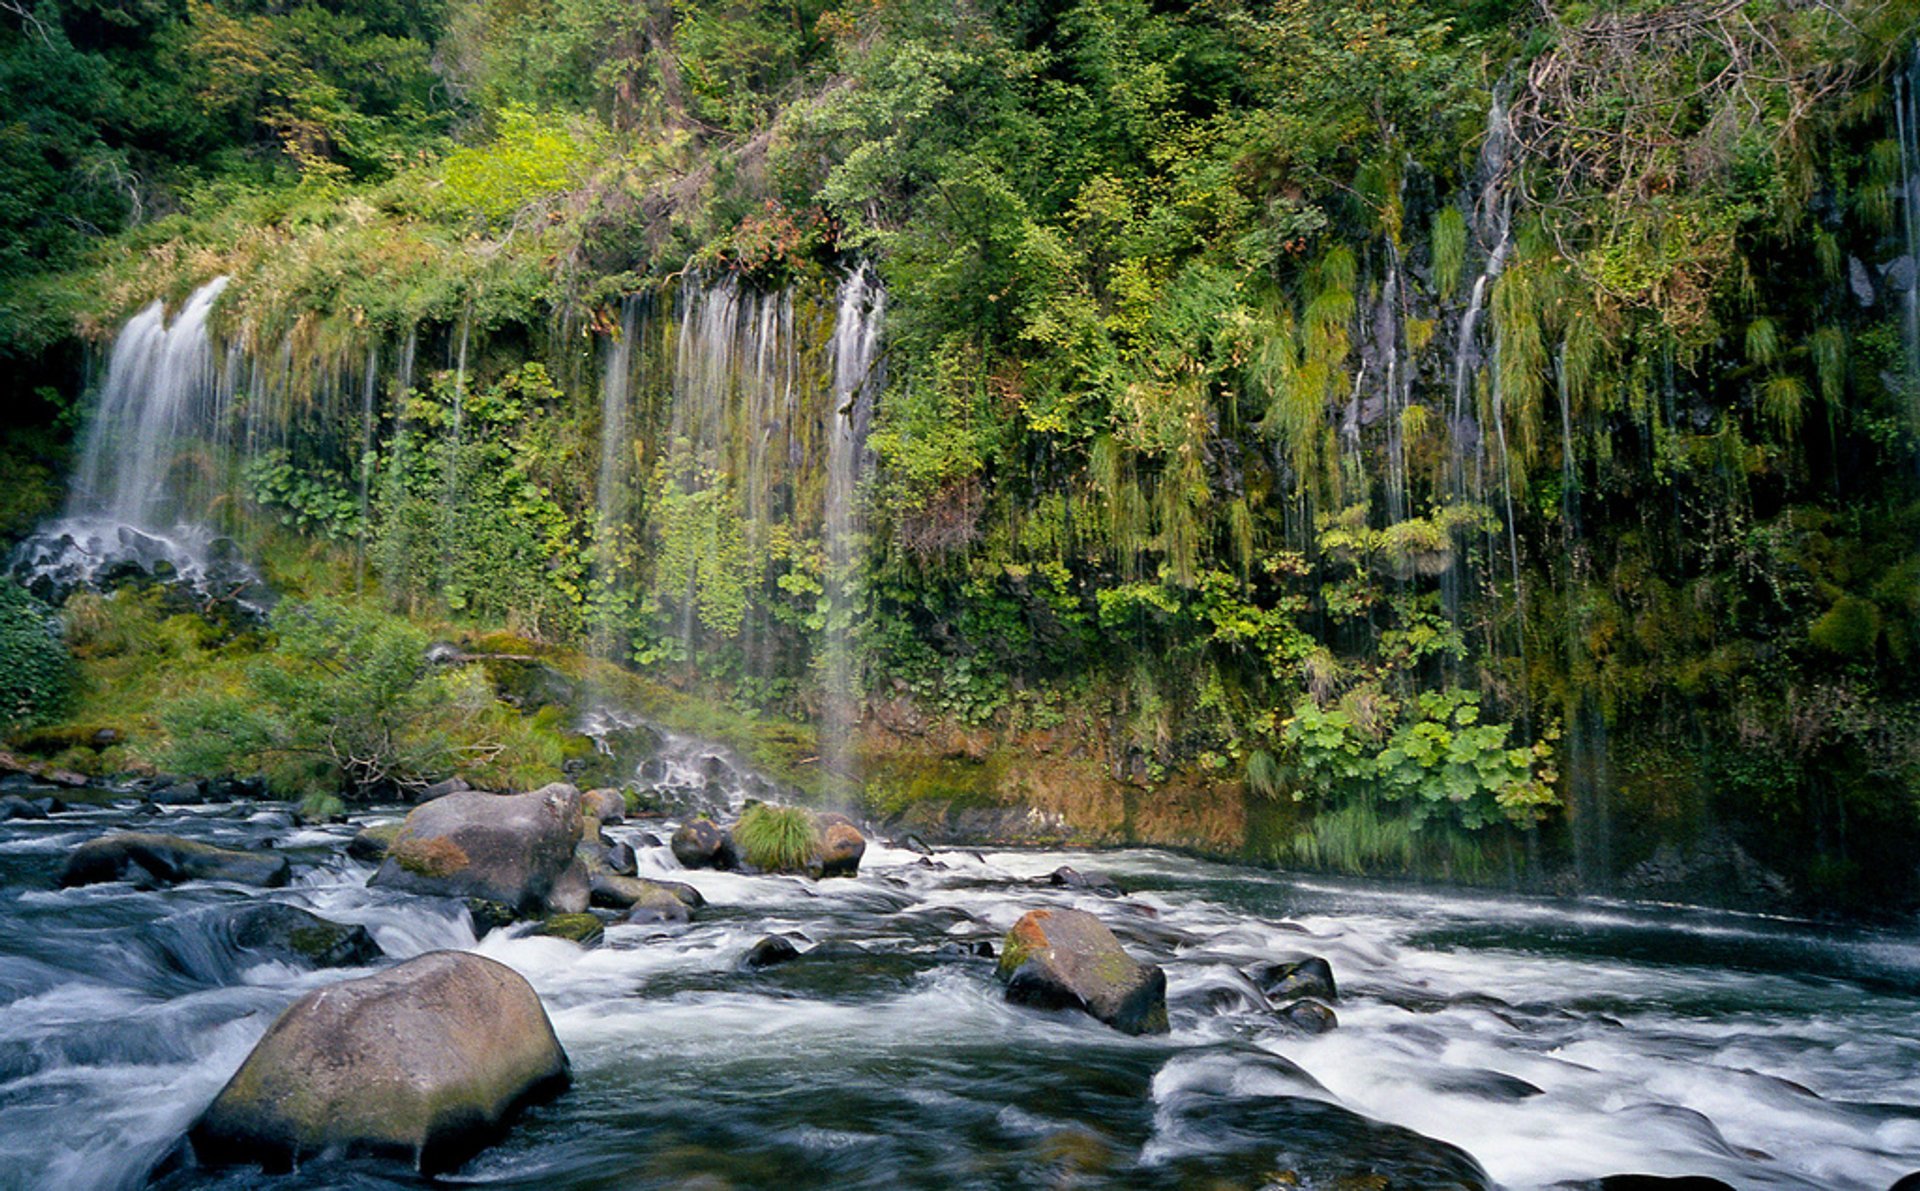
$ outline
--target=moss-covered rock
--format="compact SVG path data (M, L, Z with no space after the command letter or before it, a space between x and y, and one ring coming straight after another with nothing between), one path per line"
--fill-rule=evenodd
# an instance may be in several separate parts
M1094 915L1072 909L1042 909L1029 912L1014 925L1004 940L998 971L1010 1002L1044 1008L1078 1008L1122 1032L1131 1034L1164 1033L1168 1030L1165 973L1156 965L1139 962L1128 956L1113 933Z
M502 964L467 953L433 952L383 972L310 992L279 1017L188 1135L197 1159L208 1165L255 1163L274 1170L286 1170L303 1158L329 1150L400 1157L427 1173L451 1168L493 1139L521 1105L562 1091L570 1080L570 1066L537 995L523 978Z
M414 809L408 816L370 883L427 895L481 899L504 904L523 916L582 912L587 906L587 880L574 858L583 819L580 794L573 786L557 783L523 795L498 795L474 792L452 793Z
M375 862L383 860L402 829L403 825L400 821L364 826L347 844L347 855L366 861Z
M598 917L590 913L551 915L541 921L534 933L539 935L564 939L588 947L596 946L603 940L605 923Z
M815 863L811 869L821 877L855 877L866 846L865 837L847 816L834 813L815 815L818 843Z
M691 869L710 868L727 870L738 867L739 856L731 835L726 829L708 819L696 818L686 823L675 832L670 842L674 856L683 866Z
M284 886L290 878L290 864L283 855L230 850L169 835L144 833L121 833L86 842L70 855L58 881L64 887L125 880L146 887L176 884L188 880L219 880L270 888Z

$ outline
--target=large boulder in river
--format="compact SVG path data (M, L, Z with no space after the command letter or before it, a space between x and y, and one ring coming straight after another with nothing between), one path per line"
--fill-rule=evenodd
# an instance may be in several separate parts
M865 837L849 818L841 814L829 812L814 816L819 841L814 869L820 877L855 877L866 846Z
M191 976L219 983L228 982L241 968L267 960L308 968L370 966L385 954L363 925L332 922L301 908L277 902L248 900L189 911L164 920L157 932L157 942L172 967Z
M671 849L676 859L686 868L732 869L738 867L739 856L731 834L724 828L708 819L696 818L687 822L675 832L670 842Z
M287 885L291 868L286 858L277 854L234 851L169 835L149 833L122 833L91 840L71 853L58 881L64 887L125 880L143 886L171 885L190 880L218 880L271 888Z
M999 977L1007 984L1006 997L1011 1002L1045 1008L1077 1008L1127 1034L1167 1033L1166 976L1157 965L1136 961L1126 953L1113 933L1094 915L1073 909L1038 909L1023 916L1006 935L999 963Z
M210 1165L254 1163L285 1171L304 1157L330 1150L401 1157L425 1173L451 1169L494 1138L521 1106L565 1089L571 1068L536 993L520 975L497 962L464 952L432 952L370 977L343 982L309 993L282 1013L188 1135L197 1158Z
M511 796L466 791L450 794L416 808L407 817L370 884L434 896L448 896L499 903L526 917L585 911L588 891L585 872L575 862L575 849L580 837L582 812L580 792L571 785L557 783L529 793Z

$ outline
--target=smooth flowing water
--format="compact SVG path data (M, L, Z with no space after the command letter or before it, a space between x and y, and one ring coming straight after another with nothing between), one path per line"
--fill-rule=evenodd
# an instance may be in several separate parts
M1909 931L1837 929L1744 916L1602 902L1531 900L1273 873L1154 851L910 851L873 841L857 879L832 881L685 871L641 833L666 834L671 822L635 821L608 830L639 846L641 873L692 882L710 903L681 929L612 925L601 948L498 932L478 942L458 905L365 888L371 868L342 853L353 827L299 828L274 804L169 807L142 815L131 802L0 826L0 1187L137 1187L285 1006L303 992L354 973L304 971L237 950L218 928L219 908L267 897L367 927L392 958L440 948L473 949L520 970L539 991L574 1065L575 1085L447 1181L501 1187L896 1187L1427 1186L1422 1181L1339 1183L1356 1169L1390 1171L1423 1143L1396 1125L1461 1146L1498 1185L1528 1189L1628 1172L1711 1175L1741 1188L1882 1188L1920 1165L1920 937ZM1068 903L1100 915L1135 953L1167 967L1172 1034L1129 1039L1079 1014L1010 1007L974 943L995 941L1026 909ZM147 892L116 884L56 891L60 860L83 839L130 824L244 848L271 843L296 861L293 886L269 893L205 883ZM1302 952L1328 957L1341 984L1340 1028L1315 1038L1287 1032L1240 975L1251 963ZM724 753L675 736L641 772L652 785L711 805L771 790ZM166 1188L408 1187L422 1182L392 1163L327 1160L272 1179L255 1170L177 1171ZM739 967L748 946L776 931L828 950L761 973ZM1113 875L1130 893L1117 901L1049 887L1038 879L1064 863Z

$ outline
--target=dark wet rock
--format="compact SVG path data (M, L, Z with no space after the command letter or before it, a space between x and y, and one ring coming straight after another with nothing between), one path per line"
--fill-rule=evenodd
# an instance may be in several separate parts
M403 828L403 822L366 825L349 840L346 850L349 856L365 861L376 862L383 860L392 844Z
M1260 964L1248 970L1248 974L1271 1000L1282 1001L1304 997L1310 997L1329 1002L1338 1002L1338 992L1330 964L1323 958L1314 955Z
M17 819L36 820L49 818L49 809L18 795L8 795L0 799L0 822Z
M275 854L242 852L191 841L176 836L146 833L122 833L95 839L80 846L69 857L58 881L64 887L125 880L141 886L171 885L190 880L217 880L271 888L287 885L291 871L287 858Z
M611 871L619 875L632 876L637 875L637 857L632 847L623 841L615 841L607 850L606 862Z
M709 868L726 870L740 868L740 858L730 833L718 824L708 819L697 818L689 821L673 834L671 845L674 856L685 867L691 869Z
M740 962L742 967L750 969L762 969L776 966L799 958L800 952L789 939L778 935L769 935L756 942L745 954Z
M1631 868L1619 881L1622 890L1634 896L1658 900L1733 907L1741 909L1781 911L1791 909L1795 902L1793 886L1785 877L1761 864L1728 834L1711 833L1684 850L1671 843L1661 843L1652 856Z
M180 782L156 789L148 794L148 800L159 805L187 805L200 803L208 799L198 783Z
M855 877L866 847L865 837L849 818L843 815L829 812L816 815L815 822L820 841L816 864L810 867L822 878Z
M873 949L854 941L843 939L829 939L809 948L804 954L805 959L819 961L864 959L875 954Z
M204 1165L253 1164L280 1171L321 1152L369 1153L400 1158L429 1173L452 1168L497 1137L520 1107L561 1092L570 1081L570 1066L538 997L524 979L504 965L468 953L433 952L372 976L321 988L299 999L279 1017L188 1135L195 1154Z
M1188 1152L1155 1169L1161 1186L1287 1186L1341 1188L1418 1189L1422 1191L1491 1191L1496 1186L1476 1160L1456 1146L1405 1128L1373 1120L1314 1096L1241 1096L1220 1092L1183 1091L1164 1112L1172 1119L1158 1128L1182 1138Z
M1888 1191L1920 1191L1920 1172L1915 1172L1904 1176L1891 1185Z
M503 903L483 898L467 898L465 902L475 937L482 938L494 930L503 928L516 922L519 916L514 908Z
M687 883L663 880L655 880L651 883L670 892L686 906L690 909L698 909L706 905L706 900L697 888Z
M935 949L934 956L943 960L994 959L996 953L991 942L984 940L977 940L970 942L951 941L943 943Z
M174 967L191 975L218 979L226 974L219 970L215 957L235 952L310 968L363 967L376 963L385 954L364 926L332 922L299 907L273 902L250 901L192 911L167 920L163 947Z
M1167 1032L1166 977L1157 965L1141 963L1129 956L1109 928L1092 914L1070 909L1039 909L1024 915L1008 933L1003 943L998 970L1010 1002L1044 1008L1077 1008L1127 1034Z
M909 833L899 840L895 842L895 846L925 856L932 856L933 850L918 834Z
M268 792L265 779L257 776L244 778L225 776L206 780L202 784L208 798L215 801L227 801L258 800L266 797Z
M1225 971L1207 971L1194 980L1184 982L1168 996L1173 1007L1205 1015L1271 1012L1271 1006L1262 991L1244 974L1230 969Z
M1104 898L1117 898L1125 896L1122 888L1109 877L1096 873L1083 874L1068 866L1062 866L1049 875L1046 881L1049 886L1091 893Z
M641 832L636 839L640 847L658 847L663 845L664 841L657 835L651 832Z
M603 940L605 925L599 917L589 913L574 913L550 915L539 922L532 933L541 936L560 938L588 947L596 946Z
M1333 1009L1318 1001L1310 999L1300 999L1276 1009L1276 1016L1289 1027L1307 1034L1319 1034L1328 1032L1338 1027L1338 1019Z
M1492 1070L1449 1070L1436 1073L1428 1083L1434 1090L1450 1094L1465 1095L1496 1102L1515 1102L1543 1094L1543 1089L1523 1079Z
M469 792L473 789L464 779L455 776L422 788L415 796L413 801L421 805L453 794Z
M122 738L120 731L110 727L105 727L97 730L91 735L90 742L95 749L105 749L121 742Z
M586 910L589 889L586 874L574 859L581 821L580 794L573 786L557 783L526 794L498 795L475 792L453 793L412 810L369 884L432 896L480 898L505 904L523 916L538 917L553 913L577 913Z

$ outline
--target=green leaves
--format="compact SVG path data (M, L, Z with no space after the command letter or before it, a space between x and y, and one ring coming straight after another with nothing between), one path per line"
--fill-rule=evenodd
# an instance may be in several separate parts
M74 669L55 613L10 579L0 578L0 719L0 731L10 731L47 720L65 711L74 691Z

